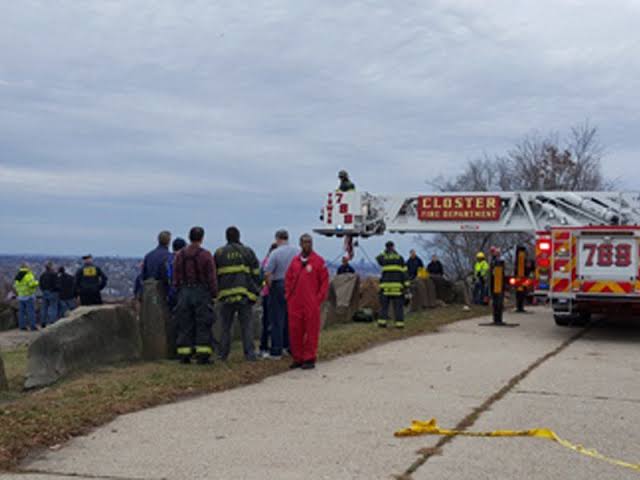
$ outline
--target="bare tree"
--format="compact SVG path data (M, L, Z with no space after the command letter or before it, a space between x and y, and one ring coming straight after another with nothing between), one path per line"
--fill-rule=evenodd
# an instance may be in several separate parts
M428 183L440 191L531 191L536 190L559 191L591 191L612 189L614 183L603 176L601 170L604 149L599 141L596 128L586 122L573 128L562 142L556 132L543 137L535 133L527 136L505 154L492 157L485 155L467 164L463 172L456 177L448 179L440 177ZM439 254L451 279L462 279L469 275L477 252L484 251L491 245L500 247L508 261L512 260L511 255L516 244L529 244L533 241L529 234L500 234L445 233L428 236L418 236L415 241L426 252Z

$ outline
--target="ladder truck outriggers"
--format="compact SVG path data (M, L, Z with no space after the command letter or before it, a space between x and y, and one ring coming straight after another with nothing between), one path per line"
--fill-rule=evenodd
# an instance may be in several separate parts
M354 237L364 238L388 233L441 233L445 232L508 233L529 233L535 236L535 294L549 298L556 323L563 326L587 320L592 313L640 314L640 192L559 192L555 191L497 192L461 192L407 195L378 195L354 192L329 192L321 216L321 225L314 231L320 234L345 238L345 249L352 254Z

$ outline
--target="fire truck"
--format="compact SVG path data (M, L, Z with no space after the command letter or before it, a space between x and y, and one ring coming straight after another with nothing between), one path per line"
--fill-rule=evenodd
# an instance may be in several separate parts
M405 195L376 195L365 192L329 192L321 213L321 224L314 231L319 234L345 238L345 251L352 255L354 238L363 238L390 233L413 233L422 234L446 232L505 233L529 233L535 236L535 275L532 281L535 294L547 298L552 308L557 325L566 326L587 321L592 313L640 314L640 192L534 192L465 192Z

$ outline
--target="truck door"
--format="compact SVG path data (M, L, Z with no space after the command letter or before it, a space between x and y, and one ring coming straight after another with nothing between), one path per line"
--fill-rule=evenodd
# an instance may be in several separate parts
M608 230L597 229L591 230L587 229L578 232L577 259L577 272L580 283L579 293L599 296L633 295L638 277L638 242L635 231L630 229Z

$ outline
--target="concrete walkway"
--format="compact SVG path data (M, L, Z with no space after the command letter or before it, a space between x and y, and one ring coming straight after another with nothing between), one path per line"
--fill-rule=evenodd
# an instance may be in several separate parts
M0 475L0 479L14 480L76 478L142 479L146 480L196 478L257 480L344 479L387 479L406 470L417 458L416 449L435 445L439 438L429 437L395 439L392 432L409 424L411 420L435 417L443 427L452 427L534 362L564 344L577 330L556 327L547 310L517 317L520 328L478 327L478 320L459 322L438 333L391 343L366 352L321 364L314 372L293 371L254 385L123 416L85 437L76 439L58 451L49 451L23 464L25 475ZM546 361L480 417L474 429L551 427L567 438L629 460L640 460L640 432L636 427L640 418L638 335L595 330L585 338L572 342ZM635 471L625 470L567 451L556 445L535 439L455 439L443 448L443 456L432 457L413 474L414 480L432 478L470 479L489 478L639 478Z

